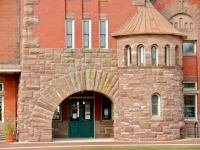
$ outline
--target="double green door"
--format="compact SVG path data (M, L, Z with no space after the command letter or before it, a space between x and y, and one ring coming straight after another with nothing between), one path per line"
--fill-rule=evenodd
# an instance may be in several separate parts
M94 137L94 121L93 104L93 100L85 100L69 99L68 102L68 136L71 137Z

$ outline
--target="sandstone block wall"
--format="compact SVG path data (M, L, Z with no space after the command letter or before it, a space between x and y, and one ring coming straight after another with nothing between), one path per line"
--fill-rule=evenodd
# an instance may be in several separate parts
M146 140L172 140L180 138L180 129L182 128L182 124L184 124L183 107L183 102L182 81L183 77L181 68L171 67L155 67L150 66L146 67L131 67L121 68L119 71L119 100L115 102L115 109L114 116L115 120L114 133L114 138L120 140L135 140L139 141ZM154 94L158 94L160 101L160 116L151 116L151 96Z
M95 137L98 138L108 137L106 138L111 137L115 136L114 135L113 130L114 129L113 126L114 126L113 121L95 121Z
M38 141L52 141L52 116L57 106L67 97L76 92L84 90L90 90L102 93L109 97L113 102L118 99L118 77L116 76L117 70L117 55L116 50L112 49L103 50L95 49L52 49L30 48L24 48L23 53L22 70L19 90L18 113L18 122L19 142L31 141L29 142Z

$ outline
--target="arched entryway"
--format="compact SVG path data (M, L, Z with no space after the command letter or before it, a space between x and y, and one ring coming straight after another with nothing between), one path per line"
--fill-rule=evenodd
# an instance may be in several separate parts
M29 141L41 141L39 142L48 141L52 141L52 119L54 115L56 109L59 104L69 96L81 91L95 91L99 93L101 93L110 99L114 103L119 100L118 99L118 80L117 76L113 74L95 70L92 70L88 69L90 70L79 71L68 74L64 76L57 77L50 81L40 93L40 97L36 102L34 106L33 111L28 120L29 127L30 131L29 137ZM19 135L19 140L20 138L20 133Z
M54 139L59 138L70 138L77 137L82 138L86 137L105 138L109 138L113 137L113 120L114 116L113 111L113 106L114 106L112 102L109 98L102 94L98 92L90 91L80 91L68 97L59 104L54 114L52 122L52 129L53 127L52 134Z

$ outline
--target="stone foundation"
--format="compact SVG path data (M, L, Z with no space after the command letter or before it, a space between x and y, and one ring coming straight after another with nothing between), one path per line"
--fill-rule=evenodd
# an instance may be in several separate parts
M95 137L98 138L110 137L111 139L113 136L113 121L95 121ZM67 138L68 136L68 122L66 121L63 122L59 121L55 121L52 123L53 131L52 129L52 134L53 138Z
M61 122L63 121L53 121L52 124L52 129L53 127L52 134L53 138L67 138L68 136L68 122L66 121Z
M189 120L185 120L185 127L181 132L182 139L183 138L192 137L190 138L200 137L200 116L198 116L198 120L194 120L190 119L192 120L187 119ZM197 128L198 126L198 135L197 132ZM195 127L195 123L197 123L197 127L196 125Z
M95 121L95 137L98 138L108 137L112 138L113 136L113 121Z

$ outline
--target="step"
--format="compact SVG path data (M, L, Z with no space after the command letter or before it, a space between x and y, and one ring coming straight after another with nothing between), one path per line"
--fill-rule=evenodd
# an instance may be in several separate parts
M5 141L6 140L5 136L0 129L0 141Z

